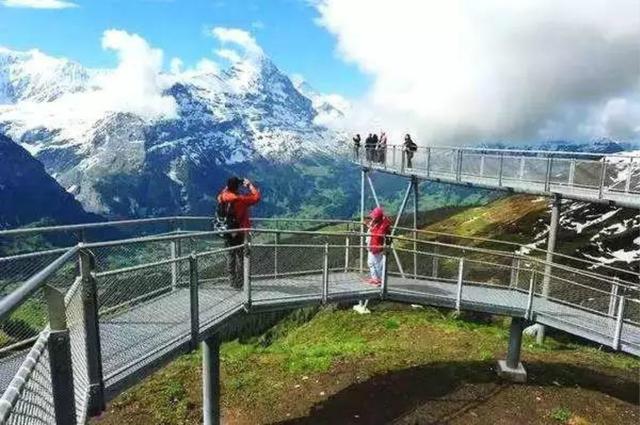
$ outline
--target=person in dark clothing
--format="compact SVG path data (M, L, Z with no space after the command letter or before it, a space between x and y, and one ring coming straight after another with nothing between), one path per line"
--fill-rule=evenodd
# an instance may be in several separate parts
M243 247L248 230L251 226L249 212L249 208L259 202L261 198L260 191L247 179L243 180L237 177L233 177L227 180L227 185L220 193L217 198L218 203L227 205L229 213L233 215L233 222L239 232L230 233L225 236L225 247L230 248L237 247L227 252L227 272L230 278L231 286L235 288L241 288L243 285L243 261L244 251Z
M404 140L403 149L405 154L406 160L406 168L413 168L412 161L414 155L417 150L417 146L415 142L411 138L410 134L406 134Z
M372 162L374 160L376 145L377 142L374 140L373 136L370 132L369 135L365 141L366 158L368 162Z
M387 139L386 133L382 131L377 145L377 161L382 164L384 164L386 159Z
M358 161L359 159L361 142L361 138L360 134L356 134L353 138L353 157L354 161Z

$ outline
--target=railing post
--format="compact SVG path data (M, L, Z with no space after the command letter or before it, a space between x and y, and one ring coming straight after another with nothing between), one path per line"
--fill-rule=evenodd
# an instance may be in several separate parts
M250 236L247 234L245 237L243 249L243 289L245 297L245 310L249 310L251 306L252 301L251 286L251 263L250 258L251 244L249 240Z
M392 146L392 167L395 168L396 168L396 145Z
M602 199L603 195L606 178L607 165L606 158L603 158L600 180L599 189L599 199Z
M54 412L56 420L56 425L76 425L75 393L74 389L73 372L69 332L67 327L64 297L63 293L54 288L47 285L45 291L47 301L50 327L48 346Z
M552 204L551 218L549 232L547 239L547 248L544 272L542 286L542 297L547 298L550 291L552 268L559 224L561 201L559 194L555 194ZM544 325L539 325L536 339L538 344L544 343L545 329Z
M346 274L349 272L350 254L350 240L349 236L346 236L345 241L345 266L344 270Z
M426 174L428 178L430 176L431 160L431 149L432 148L428 147L426 149Z
M197 347L199 336L199 292L198 288L199 284L198 260L194 252L189 258L189 271L190 293L190 307L191 329L191 344L193 350Z
M458 275L457 282L457 289L455 307L456 311L459 313L461 309L462 288L463 286L464 264L464 256L459 259Z
M615 332L614 334L612 348L619 351L620 347L621 336L623 324L623 317L625 305L625 297L621 295L618 304L618 310L617 314Z
M523 180L524 176L525 164L525 158L527 158L523 155L520 160L519 177L520 180Z
M480 161L480 177L482 177L484 176L485 160L485 153L483 152L481 152Z
M533 314L533 305L535 286L535 270L532 270L531 279L530 277L529 287L528 298L527 302L526 317L528 320L532 320Z
M82 283L82 293L85 346L86 354L89 389L88 400L87 404L89 417L96 416L105 410L104 385L99 328L99 321L97 291L97 283L93 273L95 266L95 258L91 252L85 249L81 249L79 254L80 262L80 272Z
M329 244L325 242L323 253L323 260L322 289L322 300L323 304L326 304L328 300L329 290Z
M456 181L461 181L462 165L462 155L463 153L461 149L457 149L457 158L456 177Z
M518 286L519 278L520 264L520 260L518 257L514 257L512 261L512 264L510 280L510 287L513 288Z
M575 159L571 159L570 164L569 174L568 183L571 187L572 186L574 185L575 175L576 161Z
M401 152L401 168L400 170L401 174L404 174L405 169L406 157L406 152L407 151L403 150Z
M437 278L438 276L439 260L439 247L438 245L434 246L432 261L432 276L433 278Z
M625 191L626 193L630 192L632 176L634 169L634 158L629 159L628 168L628 172L625 184Z
M504 158L504 154L505 153L501 152L499 158L498 185L500 188L502 185L503 178Z
M388 257L389 259L388 253L389 247L387 244L383 252L383 264L381 284L380 290L381 298L385 299L387 294L388 288Z
M550 156L547 159L547 166L545 180L545 192L549 192L550 190L551 181L552 163L553 158L554 157Z
M279 249L278 247L280 243L280 234L278 231L275 235L274 244L275 244L274 249L274 277L276 277L277 279L278 274L279 264L278 266L279 254Z
M181 251L180 241L179 239L175 239L170 241L170 251L171 259L174 260L171 264L171 273L172 291L176 289L178 285L179 275L179 264L175 261L181 254L180 249Z
M614 277L614 282L612 282L608 312L609 317L614 317L615 312L616 308L618 291L619 287L618 280L618 276Z
M365 203L365 177L366 172L364 168L361 171L361 186L360 209L360 231L359 246L359 265L360 273L364 273L364 248L365 240L364 235L365 227L364 229ZM395 156L395 145L394 147L394 158Z

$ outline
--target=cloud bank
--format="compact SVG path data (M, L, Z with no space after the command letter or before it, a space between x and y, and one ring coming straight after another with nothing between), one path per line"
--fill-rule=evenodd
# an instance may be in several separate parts
M462 143L492 140L529 141L544 139L610 137L620 139L640 139L640 0L476 0L375 2L364 0L317 0L315 5L319 13L318 22L336 37L338 54L346 61L355 64L374 81L369 92L353 109L356 113L348 119L358 127L383 127L400 132L416 132L424 143Z
M5 7L20 8L47 9L63 9L77 7L77 4L68 1L60 0L5 0L1 2Z

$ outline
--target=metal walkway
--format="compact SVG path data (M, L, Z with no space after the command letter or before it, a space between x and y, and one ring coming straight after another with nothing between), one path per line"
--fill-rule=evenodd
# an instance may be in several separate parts
M414 239L406 236L392 236L384 255L384 279L380 288L364 283L363 234L352 231L310 231L253 229L251 240L244 247L222 248L218 232L183 232L118 241L81 244L68 250L0 301L0 315L4 329L15 335L23 324L39 318L31 315L46 314L47 329L11 351L6 349L0 361L0 423L52 424L66 422L60 412L73 412L73 420L80 424L104 409L104 403L180 354L193 350L200 342L209 340L238 316L336 302L377 299L504 315L544 324L633 355L640 355L640 290L634 283L581 269L508 252ZM223 258L234 253L243 265L238 272L243 288L232 289Z
M623 153L617 154L505 150L495 149L430 147L419 147L409 163L402 146L388 146L385 152L367 152L363 149L352 155L352 160L362 166L389 173L446 183L548 196L556 194L564 198L596 203L617 205L623 207L640 208L640 157L627 156Z

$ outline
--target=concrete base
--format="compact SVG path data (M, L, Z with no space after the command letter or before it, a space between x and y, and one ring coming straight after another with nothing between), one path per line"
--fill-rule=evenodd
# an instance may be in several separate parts
M508 367L505 360L498 360L498 368L497 372L499 377L506 380L518 383L525 383L527 379L527 373L522 363L519 361L517 368L512 368Z

